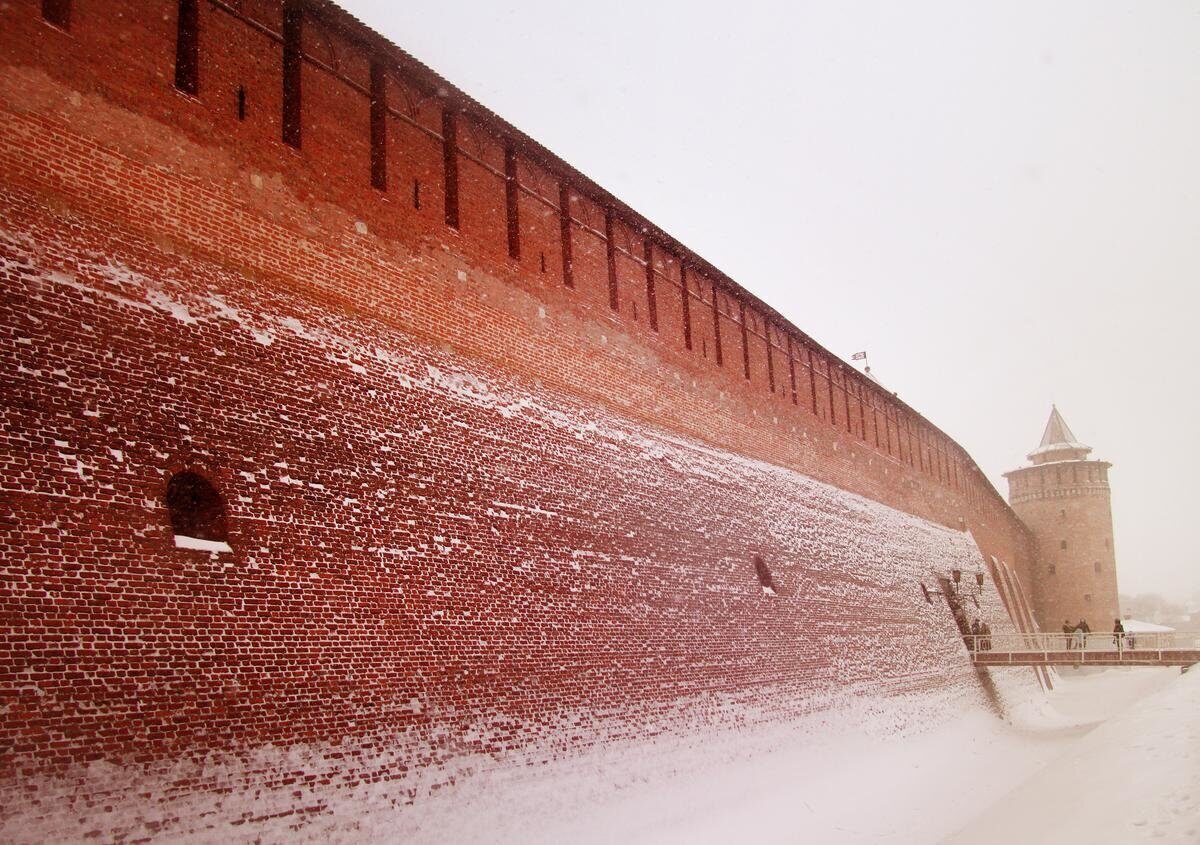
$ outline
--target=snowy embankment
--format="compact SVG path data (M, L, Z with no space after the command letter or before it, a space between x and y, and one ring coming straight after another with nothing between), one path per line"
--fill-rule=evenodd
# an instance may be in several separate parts
M1048 702L1022 709L1009 724L975 707L958 718L895 736L859 713L823 714L784 730L721 737L685 753L674 747L663 759L650 747L623 759L584 758L559 767L552 777L498 779L482 790L450 790L424 806L392 815L369 814L348 827L343 814L334 835L385 841L430 842L724 843L728 842L927 843L945 840L972 842L1128 841L1163 830L1168 842L1195 842L1200 794L1200 671L1180 677L1175 669L1114 670L1063 676Z
M1072 744L1064 754L995 803L950 841L975 844L1025 842L1139 842L1200 843L1200 668L1194 668L1150 697L1134 704Z

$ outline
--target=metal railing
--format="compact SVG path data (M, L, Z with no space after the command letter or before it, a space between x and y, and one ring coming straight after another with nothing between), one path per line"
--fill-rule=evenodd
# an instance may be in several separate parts
M1125 632L1121 634L1094 631L1089 633L1005 633L982 635L967 635L963 638L974 655L983 656L990 652L1032 655L1040 654L1048 661L1052 656L1085 662L1089 659L1111 661L1114 656L1131 658L1162 653L1200 651L1200 632Z

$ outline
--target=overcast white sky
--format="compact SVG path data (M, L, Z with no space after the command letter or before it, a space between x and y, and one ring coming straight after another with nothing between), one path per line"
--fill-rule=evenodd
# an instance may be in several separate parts
M766 300L843 358L867 348L875 374L967 448L1006 496L1002 474L1036 446L1053 401L1097 458L1111 460L1118 571L1123 593L1200 591L1200 563L1191 520L1200 522L1196 314L1200 276L1200 0L1189 2L855 2L643 0L635 3L338 0L343 6L583 171Z

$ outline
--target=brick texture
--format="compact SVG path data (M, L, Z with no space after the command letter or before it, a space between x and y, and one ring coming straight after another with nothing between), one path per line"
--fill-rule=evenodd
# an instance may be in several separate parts
M276 2L198 3L197 95L175 91L176 4L73 1L67 32L43 22L38 2L0 5L0 358L7 384L0 452L2 587L3 790L7 829L109 838L204 829L249 817L220 804L181 806L181 796L257 790L271 798L264 815L321 815L320 790L388 783L407 802L455 779L450 761L475 754L504 766L580 753L600 743L698 731L703 724L782 721L850 689L893 695L938 690L976 699L983 695L946 608L921 598L953 565L990 574L981 611L998 631L1027 627L1040 597L1030 534L958 445L912 409L880 391L744 290L492 115L325 3L304 4L299 150L282 142L282 9ZM204 474L224 499L232 553L176 549L163 496L170 476L186 469ZM118 793L96 764L153 767L205 755L242 760L221 778L165 773L152 800ZM445 111L454 112L458 227L446 226L442 130ZM252 750L324 744L319 764L247 763ZM386 144L386 189L372 186L372 135ZM762 593L753 556L769 566L779 595ZM106 816L96 808L131 802L160 811ZM371 114L371 90L387 101L383 127Z

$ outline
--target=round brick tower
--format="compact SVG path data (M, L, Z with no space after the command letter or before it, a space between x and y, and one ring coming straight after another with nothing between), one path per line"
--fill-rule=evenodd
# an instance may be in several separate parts
M1085 618L1093 631L1109 631L1119 612L1108 471L1111 463L1087 459L1092 448L1078 441L1055 406L1052 410L1038 448L1027 456L1032 465L1005 473L1010 488L1009 499L1013 509L1034 535L1038 553L1034 576L1035 614L1042 631L1059 632L1065 619L1073 623Z

